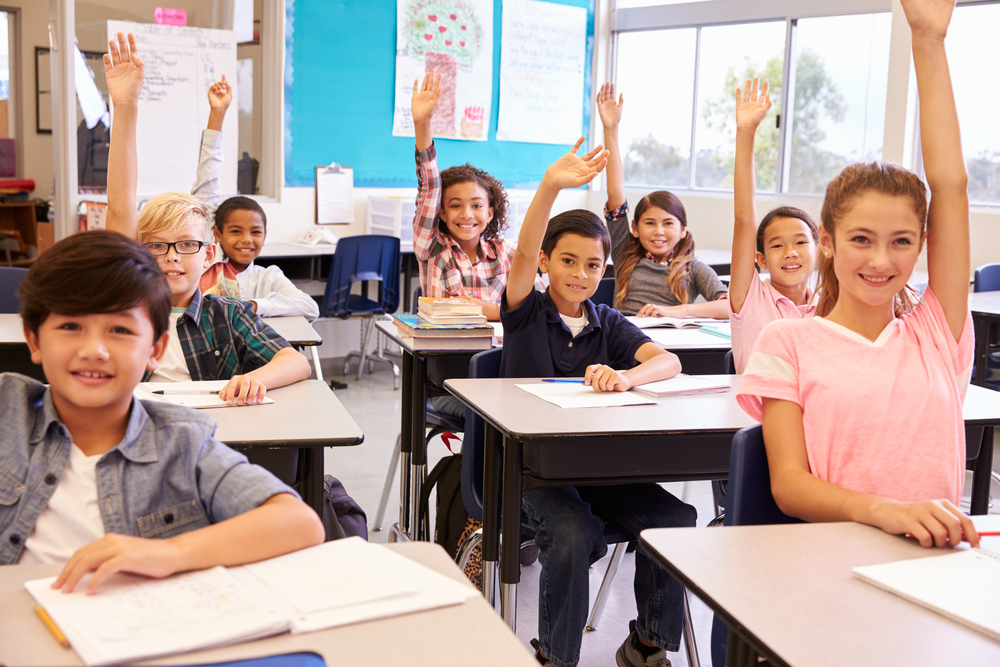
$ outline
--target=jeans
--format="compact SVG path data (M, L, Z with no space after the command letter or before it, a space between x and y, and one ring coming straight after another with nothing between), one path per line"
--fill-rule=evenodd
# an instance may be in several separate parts
M542 570L539 582L539 648L556 667L573 667L577 664L589 607L589 567L608 552L604 536L604 520L614 521L636 538L643 529L665 527L694 527L697 514L693 507L682 502L657 484L644 483L618 486L566 487L533 489L524 493L522 506L539 547ZM683 587L642 551L637 548L634 587L638 614L635 628L643 638L671 652L678 651L683 620Z

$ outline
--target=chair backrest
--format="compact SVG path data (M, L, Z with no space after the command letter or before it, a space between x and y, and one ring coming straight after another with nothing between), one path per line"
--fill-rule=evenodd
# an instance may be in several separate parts
M417 314L419 310L419 300L422 295L422 287L418 285L413 293L411 304L411 314Z
M724 366L723 373L725 374L732 375L736 374L735 363L732 349L726 352L724 362Z
M596 291L590 300L596 305L604 304L610 307L614 307L615 284L615 280L614 276L602 278Z
M982 265L976 268L974 275L974 292L995 291L1000 290L1000 263L992 263Z
M761 424L740 430L735 436L732 443L724 525L758 525L796 523L802 523L799 519L787 516L777 506L772 495L767 458Z
M467 408L462 454L462 496L467 511L474 520L481 521L483 512L483 482L485 438L485 421L476 413ZM502 347L478 353L470 359L469 378L500 378L500 363Z
M15 293L27 275L29 269L18 267L6 267L0 266L0 313L15 314L20 311L20 302Z
M339 238L319 314L324 317L349 317L352 313L367 312L394 313L399 305L400 241L398 237L375 235L360 235ZM351 297L352 284L359 281L380 281L378 297L373 301Z

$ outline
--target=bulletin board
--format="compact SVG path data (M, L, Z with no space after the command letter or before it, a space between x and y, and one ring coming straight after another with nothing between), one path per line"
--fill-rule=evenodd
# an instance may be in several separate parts
M314 186L315 165L336 162L353 166L355 187L416 187L413 138L392 137L394 98L396 42L396 1L346 0L337 3L324 0L286 0L284 157L286 186ZM507 188L536 188L548 166L567 151L570 146L499 141L495 140L499 104L500 32L502 21L502 0L494 0L493 79L493 101L488 141L435 140L439 164L443 167L469 162L501 180ZM583 98L583 124L579 134L589 135L592 93L590 68L594 43L594 0L553 0L559 3L587 8L587 48Z

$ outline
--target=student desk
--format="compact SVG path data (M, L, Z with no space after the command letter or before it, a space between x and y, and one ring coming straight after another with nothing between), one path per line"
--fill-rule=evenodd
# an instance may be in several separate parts
M19 314L13 314L1 313L0 318L0 372L17 372L43 382L47 382L41 367L33 363L23 333L23 324Z
M924 549L913 540L887 534L876 528L854 523L831 523L710 528L651 529L642 532L639 543L658 563L712 608L730 627L727 665L731 667L757 667L757 654L766 657L770 665L804 667L908 667L912 665L954 665L973 666L1000 665L1000 642L911 602L853 577L852 567L947 554L951 549Z
M975 337L974 383L980 386L985 386L990 343L991 339L995 338L1000 324L1000 291L969 293L969 305L973 318Z
M655 327L641 330L647 335L660 347L677 355L681 362L683 373L700 375L709 374L717 374L725 371L725 354L731 350L731 339L726 338L703 332L696 329L678 329L667 327ZM728 324L727 320L719 320L718 324Z
M293 316L289 317L274 317L260 318L270 326L290 344L294 347L309 347L311 351L316 379L323 380L319 351L319 347L323 341L319 334L303 316Z
M271 404L208 409L201 411L218 421L215 438L237 450L254 447L298 448L304 451L303 500L322 516L324 462L323 447L359 445L364 441L364 435L330 388L322 380L306 380L266 392L275 401Z
M474 664L486 667L538 667L531 653L502 623L483 599L474 595L461 605L298 635L285 634L229 646L145 661L137 664L177 665L214 663L294 652L313 651L323 656L328 666L361 666L396 661L386 657L388 652L397 652L400 660L415 667ZM23 586L25 581L56 575L61 569L60 565L13 565L0 567L0 664L21 667L72 667L83 665L75 652L61 648L34 614L34 601ZM439 545L427 543L385 545L411 559L459 581L469 582Z
M515 587L520 575L518 556L522 492L544 486L601 485L630 483L722 479L728 476L731 440L736 431L757 423L742 411L733 392L658 398L655 406L635 406L591 409L562 409L513 386L538 380L512 379L449 379L444 387L486 420L483 549L484 582L491 582L501 547L501 610L514 628ZM993 426L1000 425L1000 393L970 386L964 407L969 467L974 472L972 514L987 513L993 450ZM710 378L728 383L736 390L741 376L715 375Z

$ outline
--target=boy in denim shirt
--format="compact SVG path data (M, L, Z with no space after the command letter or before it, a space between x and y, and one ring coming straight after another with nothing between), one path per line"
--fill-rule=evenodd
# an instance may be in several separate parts
M627 391L634 386L671 377L681 371L678 357L659 348L615 310L589 301L602 277L610 247L608 231L594 213L579 209L548 218L559 190L588 184L604 167L607 155L599 146L584 156L575 155L583 141L582 136L572 151L549 167L525 216L500 310L505 336L501 367L502 377L580 377L597 391ZM605 555L604 521L613 520L636 537L643 528L695 526L696 511L654 483L613 486L544 488L525 491L521 506L534 532L542 569L539 584L539 639L533 643L539 663L568 667L577 665L588 609L589 566ZM682 620L683 587L641 551L636 551L635 593L639 616L615 656L619 667L669 667L664 650L678 651ZM549 288L544 294L533 290L534 276L538 268L549 276ZM618 372L611 365L629 368Z
M0 440L0 563L67 562L53 586L71 591L83 575L94 572L87 591L93 593L108 575L120 571L160 578L181 571L261 560L323 542L324 531L317 515L284 484L213 438L215 420L190 409L167 404L134 400L132 392L145 371L156 369L168 343L167 323L172 293L156 261L140 244L113 232L95 231L70 236L39 257L19 290L25 333L33 361L42 365L50 387L16 374L0 374L0 405L4 405Z

